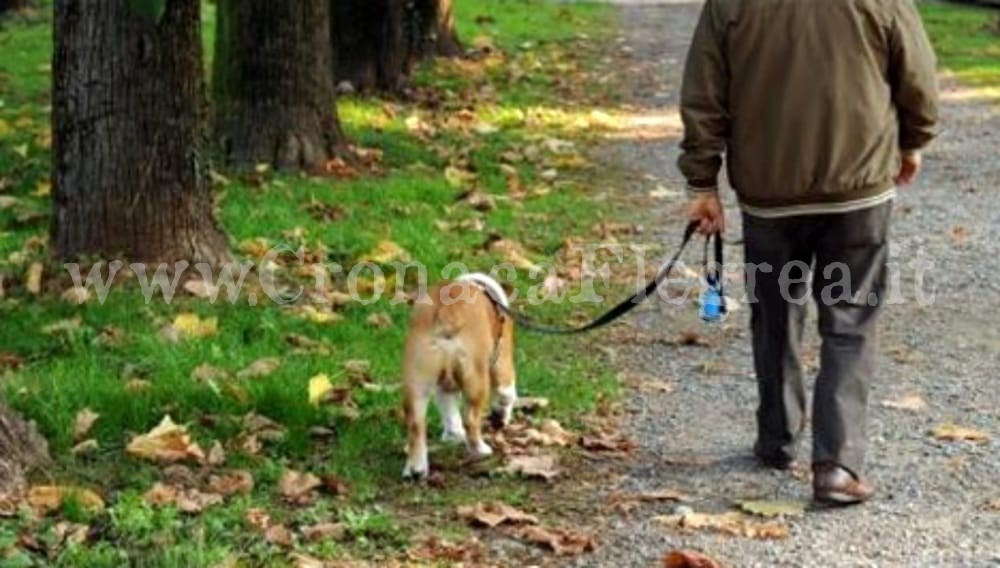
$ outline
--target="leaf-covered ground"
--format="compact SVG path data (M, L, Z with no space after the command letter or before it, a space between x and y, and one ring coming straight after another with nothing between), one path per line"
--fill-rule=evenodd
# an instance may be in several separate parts
M492 0L458 3L459 31L474 54L468 60L439 62L418 71L410 97L346 98L337 105L355 155L320 178L275 173L262 167L250 172L214 171L219 216L238 258L256 261L272 246L284 244L304 251L304 262L287 253L273 263L281 287L308 287L302 299L283 306L265 299L255 272L233 303L224 288L214 304L203 297L218 290L197 279L180 286L169 305L158 294L147 303L134 280L120 277L103 304L94 294L73 290L68 273L48 259L51 6L0 23L0 381L4 397L48 436L55 464L39 476L33 494L6 506L0 530L0 555L11 564L52 563L71 566L119 566L128 558L148 566L308 564L311 558L349 562L412 559L434 561L476 552L463 546L471 533L455 508L496 497L513 505L528 504L549 490L544 481L522 479L502 458L467 469L462 451L434 446L431 460L440 468L429 486L401 482L404 434L399 418L399 367L408 311L406 302L339 303L347 291L342 276L315 290L315 264L418 260L426 265L432 281L454 260L482 270L506 260L519 268L518 287L572 288L582 271L570 252L572 243L608 239L621 204L594 198L615 173L598 169L585 156L593 137L614 128L614 83L600 66L600 49L614 25L614 11L604 6ZM522 417L512 440L498 440L514 454L544 447L546 454L571 461L576 438L554 442L531 437L545 426L593 432L588 417L617 396L617 382L598 350L573 351L564 340L525 336L516 353L522 394L547 399L547 407ZM534 313L554 320L598 309L575 306L539 306ZM526 270L538 261L556 262L559 272L529 278ZM360 290L398 281L387 265L384 280L365 273ZM205 45L210 47L215 15L205 7ZM398 276L402 291L413 291L414 273ZM314 293L329 301L324 306L305 301Z

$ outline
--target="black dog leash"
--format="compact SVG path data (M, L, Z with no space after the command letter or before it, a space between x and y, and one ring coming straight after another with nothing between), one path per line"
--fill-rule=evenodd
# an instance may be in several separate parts
M699 226L699 222L691 222L685 229L682 241L676 253L659 271L643 290L639 291L604 314L583 326L574 328L550 326L537 323L520 313L498 302L497 306L520 327L533 332L554 335L572 335L585 333L606 326L634 309L660 286L680 259ZM711 289L716 290L719 298L723 297L721 270L723 263L723 239L718 232L706 238L704 263L708 271L707 280ZM709 241L714 241L715 262L714 266L708 266ZM725 306L723 302L718 308L721 314L725 314ZM709 318L702 314L705 319Z

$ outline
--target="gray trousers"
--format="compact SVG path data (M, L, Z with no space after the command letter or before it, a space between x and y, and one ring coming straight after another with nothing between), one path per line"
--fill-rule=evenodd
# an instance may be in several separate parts
M744 234L748 292L751 308L754 361L759 388L758 431L755 454L774 460L793 459L806 421L806 399L800 355L800 347L807 304L810 294L808 276L813 273L811 295L817 303L822 346L812 408L813 463L833 462L860 475L865 453L869 386L876 370L877 346L876 322L885 292L888 254L887 238L892 204L887 203L867 209L839 214L812 215L767 219L744 214Z

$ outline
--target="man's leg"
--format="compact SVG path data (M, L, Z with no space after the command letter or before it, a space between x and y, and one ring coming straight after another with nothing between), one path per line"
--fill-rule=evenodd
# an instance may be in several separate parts
M813 254L810 226L800 218L766 219L744 215L744 234L748 297L751 304L751 325L755 370L758 382L759 404L757 415L758 430L754 453L768 465L785 468L795 458L798 441L805 424L805 396L799 352L808 296L807 278ZM799 303L789 302L789 298L803 301Z
M866 431L869 387L875 373L878 346L876 322L885 290L888 249L887 238L892 203L887 203L870 209L832 216L819 243L813 291L819 308L819 326L822 339L821 364L813 400L814 464L838 465L859 478L867 445ZM844 284L849 284L851 290L843 291Z

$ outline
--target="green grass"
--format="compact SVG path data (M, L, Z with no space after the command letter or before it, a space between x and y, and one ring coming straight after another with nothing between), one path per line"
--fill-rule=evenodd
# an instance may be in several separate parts
M951 71L967 86L984 89L984 95L1000 102L1000 15L996 10L939 3L924 2L919 5L927 30L933 41L942 66Z
M16 197L16 203L0 212L0 274L6 276L7 294L0 302L0 352L23 360L19 369L0 369L0 390L11 405L36 422L50 441L56 464L47 474L59 482L97 489L109 502L109 510L90 520L102 529L96 543L53 548L60 564L71 566L120 566L126 557L141 558L144 566L212 565L233 556L250 565L282 564L286 553L244 526L247 509L260 506L292 527L330 518L346 524L350 536L343 542L301 546L307 553L334 558L391 558L414 534L409 518L502 494L512 503L530 503L534 487L509 480L474 478L448 471L446 491L414 487L400 482L404 433L397 418L399 369L408 308L385 301L343 308L343 322L317 324L269 301L249 308L245 295L234 305L179 296L171 303L145 301L132 286L114 288L106 302L75 306L58 299L58 289L39 298L26 294L20 282L32 261L45 261L49 198L38 191L48 181L50 152L48 139L50 22L44 12L36 23L6 22L0 33L0 196ZM458 3L459 32L469 40L489 34L505 54L503 58L422 68L416 82L444 95L437 111L423 103L354 98L340 101L339 110L346 132L358 144L384 151L383 172L350 179L315 179L294 175L235 176L220 188L220 220L238 252L244 242L260 239L321 252L321 260L348 266L388 239L428 266L432 281L450 261L485 270L503 258L481 250L490 233L524 244L536 260L547 260L572 236L587 237L596 221L616 213L587 197L606 175L591 166L561 167L558 183L543 181L540 171L560 162L554 154L513 164L526 188L548 187L547 193L519 201L508 200L504 157L557 135L585 146L589 135L560 122L591 107L569 99L544 68L560 68L571 76L588 71L598 57L578 36L609 34L612 12L606 7L506 0ZM193 516L147 506L140 497L160 476L160 468L127 457L123 448L133 434L148 431L166 414L191 428L194 438L206 448L215 440L227 443L240 433L240 417L253 410L286 426L288 437L252 457L229 448L227 466L249 468L257 482L254 493ZM605 397L617 393L617 382L595 354L581 353L565 340L524 335L516 357L522 394L551 399L547 415L573 426ZM286 508L275 496L275 485L285 467L338 476L352 488L346 500L325 499L307 509ZM350 359L370 360L372 380L387 389L354 389L357 417L333 407L314 408L307 400L309 378L324 373L339 385L347 382L343 364ZM480 215L454 202L459 191L442 173L450 163L476 171L476 187L498 197L496 210ZM193 368L208 363L232 374L261 357L280 357L282 366L270 377L201 383L191 378ZM160 328L185 311L219 319L218 334L169 344L160 337ZM91 434L101 447L95 455L72 457L74 416L85 407L101 414ZM475 134L449 127L452 115L471 105L477 119L500 126L496 133ZM59 517L17 523L18 530L52 536L59 519L81 520L82 512L71 507ZM443 126L432 147L408 131L407 119L414 115ZM329 345L329 353L292 350L287 341L293 333ZM482 216L487 229L443 231L437 221L456 222ZM577 306L531 307L541 317L556 319L577 314ZM0 557L13 553L10 524L0 527ZM319 425L335 430L333 441L311 439L308 430ZM464 534L462 529L433 514L432 525L449 534ZM394 323L382 330L367 323L369 316L387 312ZM440 464L458 462L461 452L434 450ZM214 20L207 10L204 40L210 57ZM537 122L522 119L531 109L547 109L549 118ZM79 327L53 331L46 326L79 317ZM510 81L511 68L537 69L518 81ZM283 281L308 284L288 270L281 271ZM136 377L149 383L140 391L127 386ZM69 282L49 265L47 279ZM590 103L609 93L592 88ZM317 211L335 213L338 220L324 219ZM534 284L521 275L520 289Z

